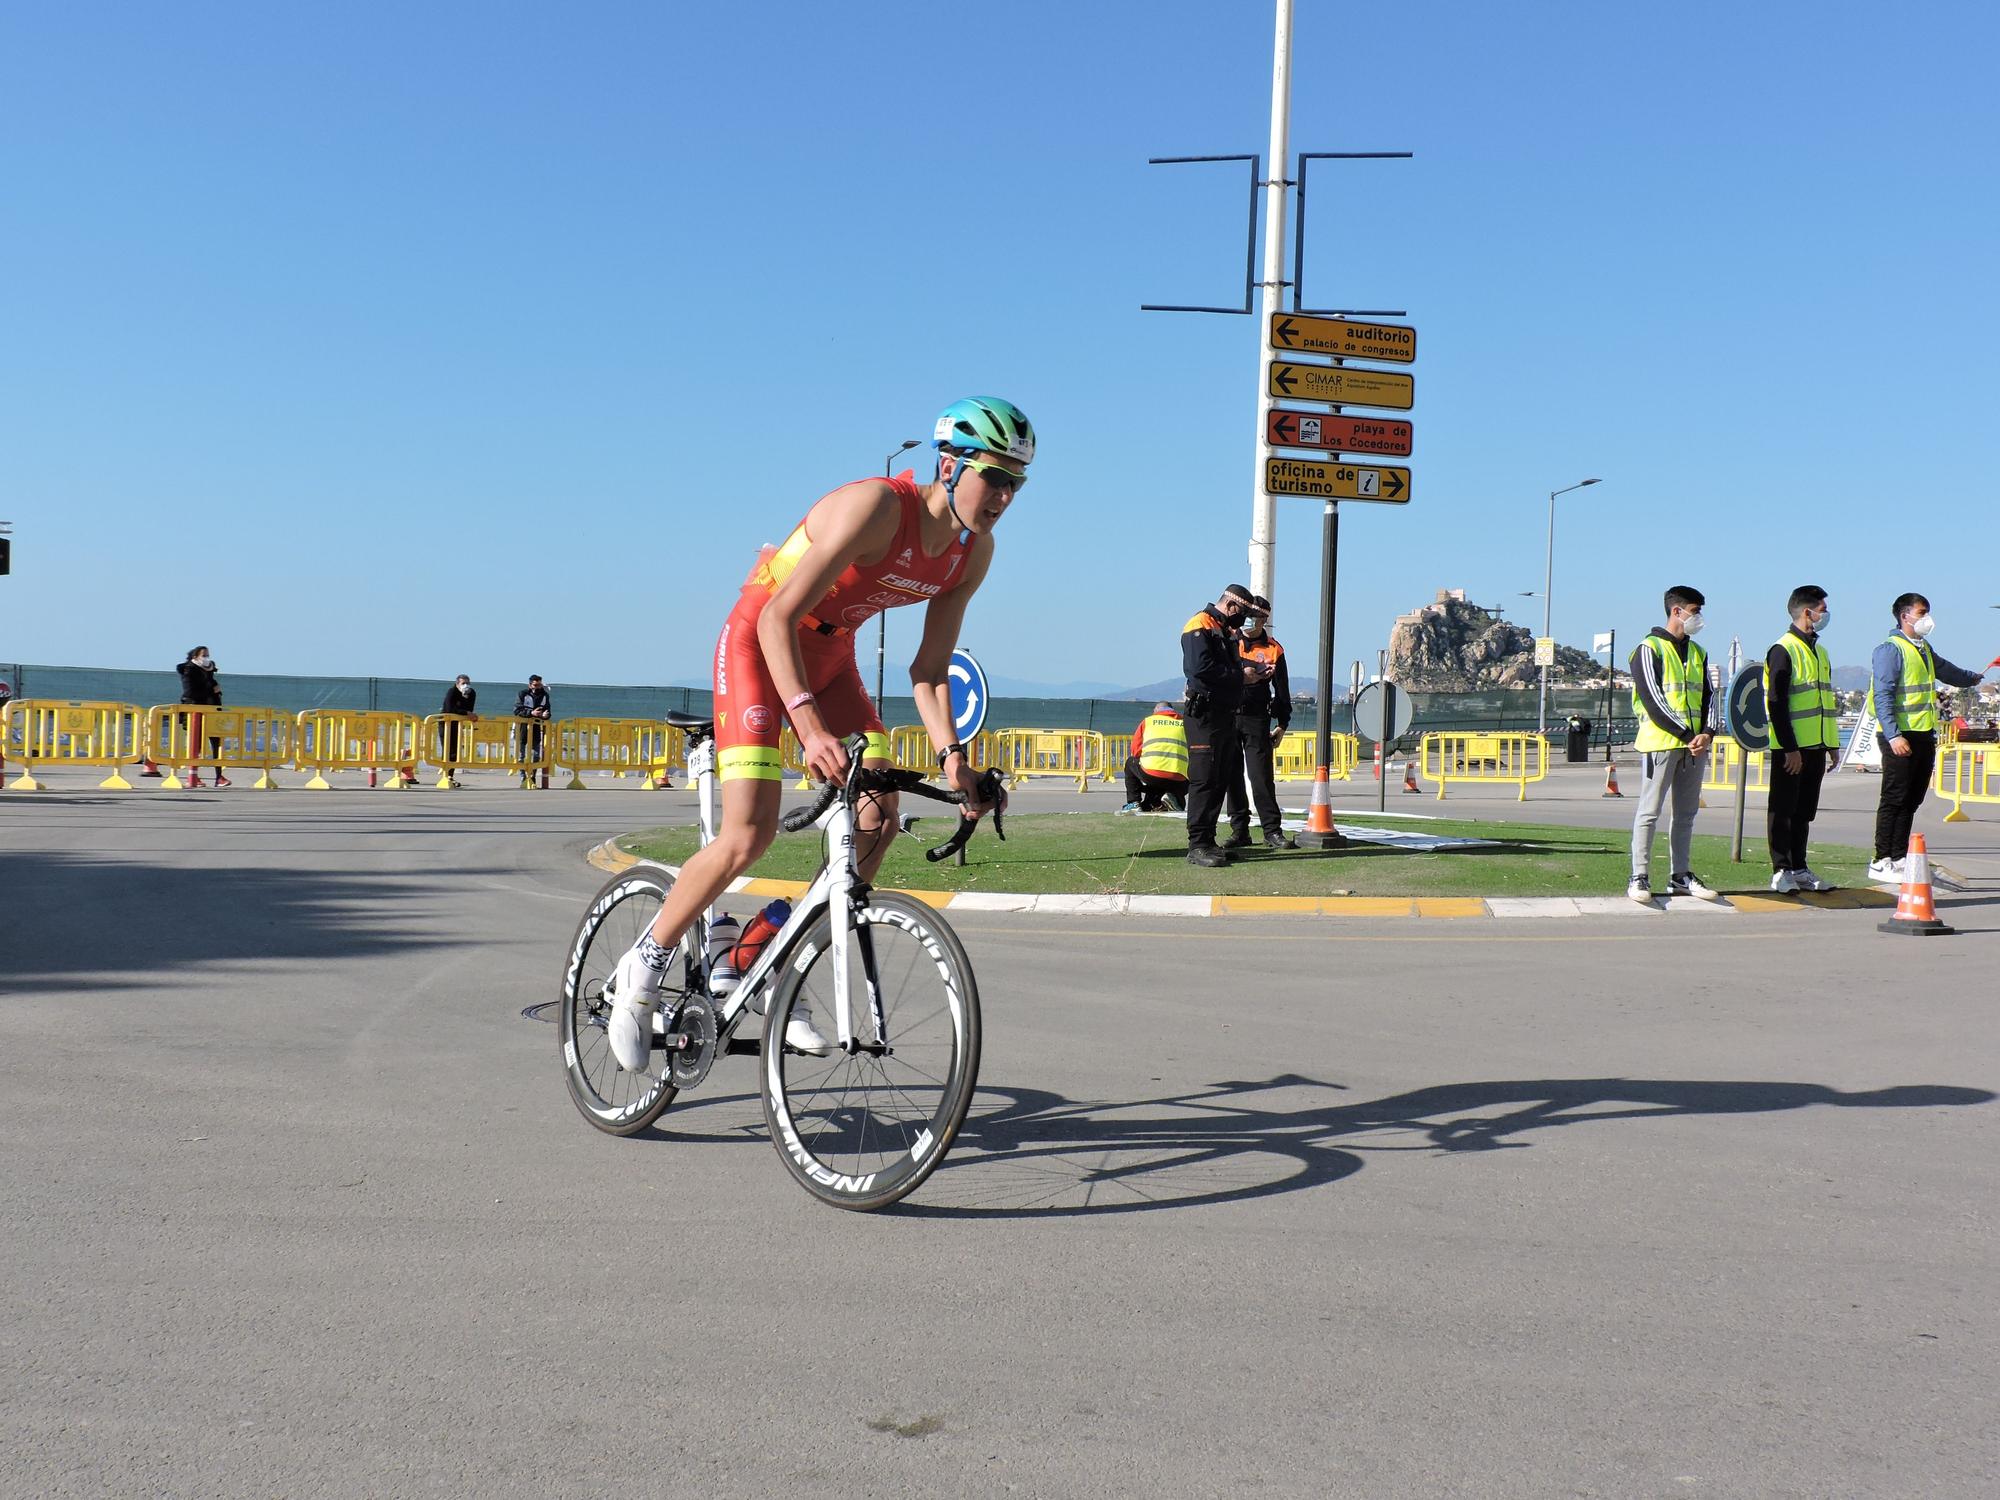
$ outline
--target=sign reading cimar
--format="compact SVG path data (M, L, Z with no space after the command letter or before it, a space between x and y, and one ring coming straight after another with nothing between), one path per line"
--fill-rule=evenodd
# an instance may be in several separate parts
M1272 313L1270 321L1270 342L1274 349L1334 357L1407 364L1416 358L1416 330L1411 326L1364 323L1346 319L1279 313Z
M1265 474L1266 492L1274 496L1302 496L1399 504L1410 502L1410 470L1404 467L1289 459L1275 456L1267 459Z

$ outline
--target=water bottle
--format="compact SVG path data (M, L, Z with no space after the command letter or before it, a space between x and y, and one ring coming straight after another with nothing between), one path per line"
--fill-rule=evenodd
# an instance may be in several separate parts
M718 996L726 995L735 989L740 979L740 970L733 961L733 950L740 936L740 928L736 918L723 914L715 917L710 925L705 952L711 994Z
M734 948L732 958L737 975L747 974L770 940L783 926L791 914L790 903L781 899L771 902L753 917Z

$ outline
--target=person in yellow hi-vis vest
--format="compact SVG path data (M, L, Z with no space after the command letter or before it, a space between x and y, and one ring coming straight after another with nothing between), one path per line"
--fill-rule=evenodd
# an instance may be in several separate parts
M1656 825L1670 797L1672 803L1670 894L1716 901L1721 896L1690 870L1693 829L1712 732L1712 693L1706 652L1692 639L1702 629L1704 596L1692 587L1676 586L1664 594L1667 622L1644 637L1630 659L1634 712L1638 727L1635 747L1642 755L1642 781L1632 840L1632 873L1627 896L1640 904L1651 905L1650 863Z
M1839 754L1838 705L1832 680L1832 665L1819 636L1831 616L1826 590L1810 585L1793 589L1787 604L1792 626L1768 651L1764 666L1764 692L1771 738L1767 816L1767 840L1773 871L1771 890L1784 893L1835 889L1806 865L1809 828L1817 813L1822 779Z
M1168 807L1178 810L1185 807L1189 753L1185 726L1180 713L1169 704L1161 701L1134 732L1124 774L1128 802L1118 811L1133 814Z
M1933 625L1928 599L1914 592L1899 595L1891 607L1898 629L1874 650L1871 660L1872 683L1864 712L1875 717L1884 749L1875 836L1874 859L1867 872L1871 882L1900 885L1906 872L1906 859L1913 820L1931 779L1936 753L1937 683L1963 688L1977 685L1983 676L1939 657L1926 642Z

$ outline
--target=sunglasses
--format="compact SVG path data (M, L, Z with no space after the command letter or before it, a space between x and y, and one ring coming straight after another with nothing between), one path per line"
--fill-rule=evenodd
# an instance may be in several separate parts
M977 472L991 485L1017 492L1027 481L1027 476L997 465L980 462L969 458L960 460L966 466Z

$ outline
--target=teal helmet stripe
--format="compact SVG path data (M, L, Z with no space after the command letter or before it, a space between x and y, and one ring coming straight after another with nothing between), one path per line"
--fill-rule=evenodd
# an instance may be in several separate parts
M1035 450L1035 434L1027 416L1008 401L992 397L965 398L951 404L938 416L934 433L934 447L980 450L1008 457L1025 464L1033 461Z

